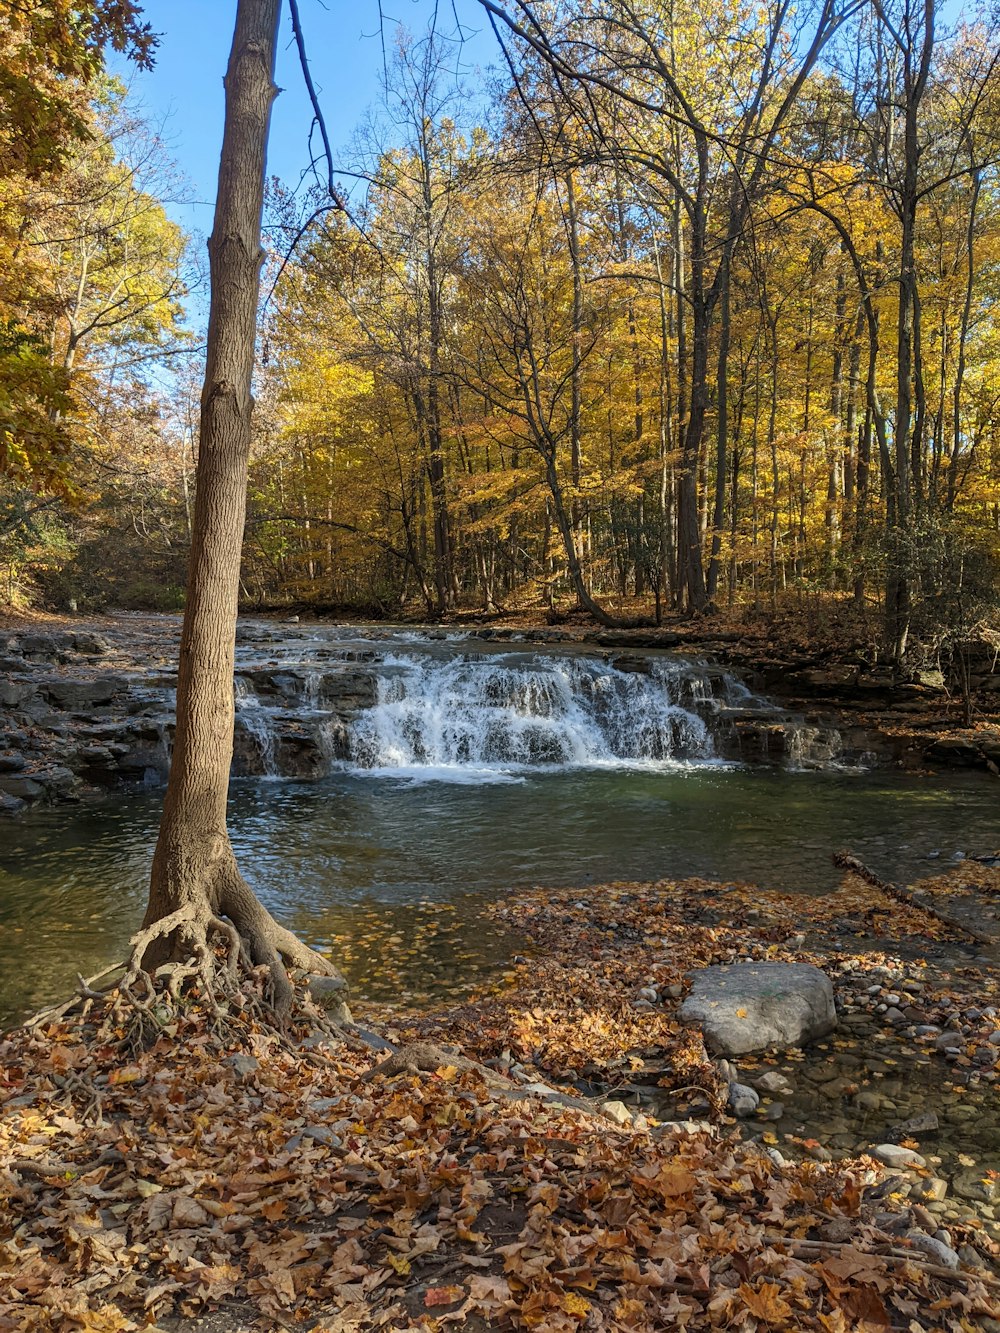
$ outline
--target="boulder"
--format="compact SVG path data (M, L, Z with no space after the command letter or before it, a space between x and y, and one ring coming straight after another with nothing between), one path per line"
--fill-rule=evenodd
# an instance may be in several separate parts
M735 1056L769 1047L784 1048L801 1046L828 1034L837 1026L832 984L826 974L812 964L740 963L727 966L714 966L692 973L692 987L680 1010L681 1021L701 1027L708 1049L716 1055Z
M120 678L105 677L89 680L48 680L42 683L42 687L52 703L58 707L76 709L103 705L111 702L115 694L126 686L126 682Z

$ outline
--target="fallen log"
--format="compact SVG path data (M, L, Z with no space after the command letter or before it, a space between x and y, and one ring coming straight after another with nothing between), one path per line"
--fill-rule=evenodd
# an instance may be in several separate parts
M847 849L833 853L832 859L835 866L854 874L890 897L911 909L925 913L949 928L966 935L995 955L1000 951L1000 940L993 936L981 932L940 910L926 901L918 899L906 889L881 878Z

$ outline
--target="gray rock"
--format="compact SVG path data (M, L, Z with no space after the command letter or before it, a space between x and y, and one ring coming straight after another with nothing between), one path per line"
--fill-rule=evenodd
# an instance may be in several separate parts
M33 682L20 680L0 679L0 706L8 708L15 708L28 699L35 693L35 686Z
M922 1202L940 1202L946 1198L949 1186L946 1180L933 1177L919 1180L915 1183L911 1192L911 1196Z
M729 1085L728 1096L729 1104L736 1118L746 1118L754 1114L759 1104L760 1100L758 1093L752 1088L744 1084L734 1082Z
M251 1056L238 1054L231 1057L228 1062L230 1066L241 1080L246 1079L259 1070L259 1063L257 1059Z
M769 1094L778 1094L789 1095L793 1090L792 1086L787 1077L777 1070L769 1070L764 1074L754 1079L754 1085L759 1091Z
M681 1020L702 1028L707 1047L715 1054L733 1056L770 1047L786 1048L800 1046L830 1033L837 1025L832 984L824 972L809 964L741 963L727 966L714 966L693 973L691 990L680 1009Z
M43 793L44 789L42 785L32 777L20 774L0 774L0 792L22 801L38 799Z
M371 1049L377 1052L394 1053L396 1048L379 1035L352 1022L348 1026L351 1034L363 1042ZM322 1045L326 1040L321 1034L317 1034L317 1039L315 1044ZM301 1044L306 1045L309 1039Z
M956 1173L951 1180L954 1193L967 1200L983 1202L989 1204L1000 1201L1000 1178L995 1179L982 1169L972 1168Z
M894 1128L893 1132L899 1137L906 1137L910 1135L917 1135L935 1132L939 1130L939 1119L937 1114L934 1110L923 1112L904 1121Z
M126 682L120 678L106 677L92 680L47 680L42 683L42 688L50 701L58 707L75 709L103 705L111 702L116 693L125 688Z
M301 1137L310 1139L316 1142L329 1146L337 1147L342 1146L343 1140L327 1125L312 1125L304 1128L301 1132Z
M958 1048L961 1046L963 1039L962 1033L954 1030L950 1030L942 1033L935 1040L934 1044L937 1049L944 1050Z
M880 1093L873 1090L865 1089L857 1094L855 1099L858 1106L865 1111L874 1111L878 1110L882 1103L883 1099Z
M960 1262L959 1254L945 1243L920 1231L914 1230L907 1233L907 1237L914 1248L919 1249L935 1262L950 1269L958 1269Z
M987 1268L982 1256L973 1246L967 1244L961 1246L957 1252L962 1263L970 1267L977 1268Z
M872 1149L872 1155L889 1167L896 1169L911 1167L925 1167L925 1158L913 1151L894 1144L879 1144Z
M326 1012L336 1022L351 1022L351 1015L346 1003L348 984L345 978L341 976L310 975L306 980L310 996L315 1004Z

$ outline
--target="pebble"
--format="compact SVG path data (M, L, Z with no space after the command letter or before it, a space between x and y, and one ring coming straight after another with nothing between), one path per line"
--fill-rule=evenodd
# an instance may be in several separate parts
M622 1126L631 1125L633 1117L627 1107L618 1099L601 1103L600 1110L607 1116Z
M878 1092L871 1090L862 1090L857 1095L855 1100L858 1106L867 1111L874 1111L879 1109L883 1102L883 1098Z
M770 1070L753 1081L758 1090L768 1094L781 1093L786 1095L792 1093L792 1085L783 1074L776 1070Z
M745 1118L754 1114L760 1102L759 1094L752 1088L745 1084L734 1082L729 1085L728 1101L730 1106L736 1118Z
M816 1160L823 1162L828 1162L832 1160L832 1154L823 1145L816 1143L809 1143L806 1147L806 1151L808 1155Z
M950 1269L958 1269L960 1262L959 1254L946 1243L921 1231L915 1230L907 1233L907 1237L913 1246L926 1254L937 1263Z
M231 1057L228 1062L240 1079L244 1080L259 1069L259 1063L257 1059L251 1056L238 1054Z
M911 1192L912 1197L927 1203L943 1201L948 1193L949 1185L947 1180L933 1177L920 1180L915 1183Z
M889 1167L895 1168L918 1167L924 1167L926 1163L925 1159L919 1154L909 1149L893 1144L879 1144L872 1149L872 1155Z

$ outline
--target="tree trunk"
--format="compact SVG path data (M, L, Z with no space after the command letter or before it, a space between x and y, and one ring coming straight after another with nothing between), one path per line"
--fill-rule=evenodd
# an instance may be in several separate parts
M211 296L193 535L178 675L176 733L169 779L153 865L140 961L148 971L168 959L208 953L208 935L216 929L255 964L267 964L272 972L272 1000L279 1014L289 1007L292 991L282 961L332 975L336 970L271 918L242 878L227 834L226 813L234 727L233 673L241 548L245 516L256 320L262 259L260 235L268 126L275 90L273 74L281 0L239 0L232 50L225 82L226 110L214 228L209 243Z

